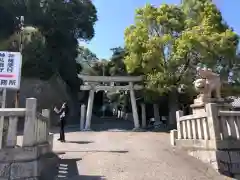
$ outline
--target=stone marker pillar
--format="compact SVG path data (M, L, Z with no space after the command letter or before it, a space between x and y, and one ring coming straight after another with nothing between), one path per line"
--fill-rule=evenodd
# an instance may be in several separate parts
M37 99L33 98L28 98L26 101L26 113L25 117L23 141L23 146L32 146L36 144L37 142L37 136L36 132L37 120L36 115L37 103Z
M142 121L142 128L146 128L146 107L144 103L141 103L141 107Z
M120 118L121 116L121 111L119 109L117 112L117 118Z
M139 119L138 114L136 101L135 94L133 86L133 83L131 82L129 82L130 87L131 87L130 91L130 95L132 107L132 110L134 122L134 126L136 129L140 128Z
M87 105L83 104L81 106L81 111L80 124L80 130L83 130L84 129L85 119L86 115L85 117L86 113L86 106Z
M94 90L90 90L89 95L87 110L86 119L85 130L90 130L91 125L92 111L94 99Z
M154 104L153 106L154 112L154 116L155 122L160 122L159 108L158 104Z

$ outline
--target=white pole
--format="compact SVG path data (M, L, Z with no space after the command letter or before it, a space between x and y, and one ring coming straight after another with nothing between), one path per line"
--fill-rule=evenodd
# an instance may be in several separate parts
M20 17L19 21L20 19L20 35L19 39L20 37L20 42L19 51L21 54L22 56L23 46L23 37L24 23L24 16L20 16L19 19ZM15 100L15 108L18 108L19 104L20 88L18 91L17 89Z

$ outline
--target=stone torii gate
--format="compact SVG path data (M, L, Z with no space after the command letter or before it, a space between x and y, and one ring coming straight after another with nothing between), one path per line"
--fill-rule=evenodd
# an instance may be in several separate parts
M85 127L84 130L89 130L91 129L91 125L92 111L94 99L94 95L96 91L130 91L130 94L132 109L134 124L135 129L136 129L140 128L138 112L137 111L137 107L135 95L135 91L138 90L142 90L144 86L140 85L134 83L140 82L143 80L143 76L93 76L79 75L78 77L83 80L84 84L79 88L82 90L89 91L89 96L87 108ZM85 115L84 108L81 108L81 120L84 125ZM124 83L122 82L128 83L128 85L122 86L115 85L115 83ZM145 107L142 106L142 116L146 116ZM107 83L110 85L105 85L105 83ZM142 117L145 118L147 117Z

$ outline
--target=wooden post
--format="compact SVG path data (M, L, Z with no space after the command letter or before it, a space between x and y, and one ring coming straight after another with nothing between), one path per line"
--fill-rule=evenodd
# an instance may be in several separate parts
M25 122L24 127L23 142L23 146L32 146L36 144L37 142L36 126L37 126L36 110L37 104L37 99L33 98L28 98L26 101L26 109Z
M135 94L133 87L133 83L131 82L129 82L130 88L131 86L130 95L132 107L132 111L133 115L134 123L135 128L140 128L139 119L138 114L136 101Z
M4 116L1 116L0 119L0 148L2 148L3 144L3 136L4 122ZM1 108L5 108L6 100L6 89L3 89L2 92L2 97Z
M17 90L15 97L15 108L18 108L19 106L19 102L20 90Z
M216 140L220 140L221 138L220 133L219 120L218 115L218 111L217 104L213 103L209 103L204 107L206 107L207 117L207 123L209 130L210 139Z
M86 111L86 106L87 105L83 104L81 106L81 113L80 126L80 130L83 130L84 129L85 119L86 115L85 117Z
M45 125L45 132L43 133L46 133L45 139L43 140L48 141L49 141L50 126L50 110L48 109L43 109L42 112L42 116L44 116L45 117L47 121L46 120L44 127Z
M141 103L141 107L142 121L142 128L146 128L146 107L144 103Z
M87 110L86 119L85 130L90 130L91 125L92 111L94 99L94 90L90 90L89 95Z

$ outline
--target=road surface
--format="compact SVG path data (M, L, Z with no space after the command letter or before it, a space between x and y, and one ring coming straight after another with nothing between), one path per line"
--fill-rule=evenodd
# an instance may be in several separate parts
M66 134L66 143L57 142L58 134L54 134L54 150L60 157L57 168L49 170L48 179L71 180L217 180L228 179L219 175L212 169L206 165L182 152L171 147L169 143L169 134L165 133L143 132L112 132L105 131L101 132L70 132Z

